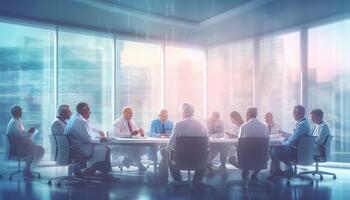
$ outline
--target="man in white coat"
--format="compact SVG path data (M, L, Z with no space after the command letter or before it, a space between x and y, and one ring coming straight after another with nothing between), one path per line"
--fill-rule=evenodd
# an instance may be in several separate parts
M135 123L132 119L133 115L133 111L132 107L128 106L127 106L122 109L122 116L115 120L113 124L114 136L117 137L134 137L132 136L140 137L144 137L144 132L142 128L138 128ZM147 150L143 147L127 146L122 148L122 151L125 157L122 164L127 167L131 166L130 165L130 164L135 163L138 167L140 171L145 171L146 169L143 165L141 161L141 157L142 155L147 153Z
M106 137L103 131L93 128L92 124L88 121L90 114L90 109L88 104L84 102L80 102L76 107L77 112L68 122L64 130L64 134L68 135L71 144L75 146L72 150L72 154L79 157L84 157L92 155L91 159L88 162L88 167L85 171L85 174L91 176L95 175L96 170L100 171L104 178L109 178L108 173L111 169L110 158L110 149L106 146L92 140L91 136L94 132L98 132L101 138ZM77 175L82 175L79 167L73 172Z
M64 105L60 105L58 109L58 115L55 119L51 124L51 132L53 135L58 134L64 134L64 130L68 120L70 119L72 113L71 112L69 105L62 104Z
M26 164L23 170L23 174L25 178L34 178L34 176L31 172L31 166L33 161L36 162L40 161L44 155L44 149L42 146L35 144L32 140L33 135L36 129L32 126L30 129L26 130L21 120L22 114L22 108L16 105L11 107L11 110L10 110L12 117L8 124L7 129L7 134L10 138L11 142L14 146L14 147L11 151L12 154L19 155L26 155Z

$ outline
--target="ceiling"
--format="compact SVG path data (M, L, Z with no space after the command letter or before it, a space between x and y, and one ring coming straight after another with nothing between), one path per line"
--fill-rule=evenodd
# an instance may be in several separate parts
M113 33L137 39L150 40L160 40L170 43L190 44L204 46L257 36L300 26L318 21L350 14L350 0L344 0L0 0L0 19L14 18L23 20L56 25L60 27L71 27Z

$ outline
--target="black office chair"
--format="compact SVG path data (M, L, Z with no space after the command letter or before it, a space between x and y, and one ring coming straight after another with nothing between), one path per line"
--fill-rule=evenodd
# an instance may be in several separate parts
M296 159L290 163L293 165L293 173L288 175L283 175L275 177L272 178L273 182L277 178L287 178L287 186L291 186L290 180L293 179L299 178L299 179L308 181L310 185L313 185L313 179L307 176L301 175L303 174L298 174L297 167L297 165L308 166L314 163L314 148L316 136L302 136L299 140L297 146L295 147L297 152Z
M26 147L28 149L30 148L24 145L26 144L21 144L21 148L25 149L21 152L16 151L16 147L14 143L12 141L10 136L6 134L7 135L3 135L3 139L5 148L5 159L8 160L13 160L17 161L17 170L10 174L9 177L10 182L14 176L17 174L22 174L23 172L21 165L21 161L25 160L26 159L28 155L25 152ZM40 173L36 172L32 172L32 174L37 175L37 178L40 179L41 177Z
M51 178L48 180L48 184L51 185L53 180L57 180L57 186L61 186L61 183L65 181L69 182L88 183L100 183L102 182L98 179L93 177L79 177L75 176L74 171L74 170L78 165L82 165L82 163L86 163L92 156L93 150L90 155L85 157L78 157L72 154L72 150L74 147L70 142L68 136L66 135L60 135L56 134L54 136L57 143L58 151L56 163L59 165L63 166L68 165L68 174L67 176L63 176Z
M209 152L208 151L208 137L177 137L175 143L176 141L176 147L175 151L168 151L168 164L179 170L187 170L187 181L177 182L173 182L169 183L167 187L167 191L174 187L184 186L188 186L192 191L196 187L209 188L213 192L215 191L214 187L203 183L197 183L191 181L191 171L195 170L206 169L207 167L207 161Z
M336 180L336 175L333 173L322 171L319 170L319 165L317 164L327 162L328 158L330 157L331 143L333 136L329 136L331 135L327 136L324 143L320 146L321 150L321 155L314 155L315 166L315 170L313 171L301 172L300 174L304 175L305 174L312 174L313 176L317 173L320 177L321 182L323 179L323 175L332 175L334 180L335 178Z
M269 158L268 150L269 146L269 138L265 137L251 137L247 138L238 138L237 155L237 164L239 169L250 170L261 170L267 168L267 162ZM261 187L265 188L269 190L270 188L270 183L263 181L254 181L249 179L245 180L242 180L244 185L244 189L248 189L249 185ZM236 181L232 181L227 184L227 188L236 185Z
M51 149L50 156L50 160L55 161L57 160L58 150L57 142L55 136L53 134L49 134L50 147Z

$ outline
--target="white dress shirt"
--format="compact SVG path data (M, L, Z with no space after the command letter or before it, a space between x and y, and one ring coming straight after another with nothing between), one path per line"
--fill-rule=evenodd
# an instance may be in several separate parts
M272 122L269 126L267 123L267 125L269 132L270 135L279 135L279 132L280 128L278 124L274 122Z
M51 123L51 133L54 134L64 134L64 129L67 123L66 120L63 119L59 117L55 117L57 118Z
M128 126L128 120L121 116L121 117L115 120L113 124L114 136L117 137L132 137L131 132ZM130 122L130 126L131 124L132 131L134 131L138 130L138 127L137 127L135 122L131 119Z
M239 133L238 138L243 137L269 137L269 132L268 127L257 119L255 118L253 118L248 121L242 124Z
M7 135L8 135L13 139L17 139L30 138L31 134L27 131L29 130L25 130L24 126L21 120L22 119L11 118L11 119L8 124L7 129Z
M215 121L217 122L212 122L211 120L207 120L207 126L208 136L212 138L220 138L225 136L224 131L224 122L221 120Z
M208 137L208 134L206 129L200 122L196 120L191 117L187 118L185 118L185 119L177 123L176 124L168 144L168 148L172 149L174 150L176 146L175 140L176 142L176 137Z

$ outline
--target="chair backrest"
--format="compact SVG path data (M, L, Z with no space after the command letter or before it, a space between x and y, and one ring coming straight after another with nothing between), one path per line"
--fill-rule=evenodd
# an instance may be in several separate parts
M247 137L245 138L239 138L238 140L237 155L238 166L240 169L251 170L265 169L267 168L268 154L269 142L269 138L265 137Z
M61 135L55 135L55 137L57 144L57 149L58 151L56 163L60 165L65 165L69 164L70 160L70 144L68 136L63 134Z
M51 152L50 150L51 154L50 152L50 160L55 161L57 160L58 148L56 139L54 134L49 134L50 148Z
M11 153L10 155L11 151L11 148L13 148L10 143L11 140L10 139L9 135L5 134L1 136L3 137L2 138L4 146L4 160L10 160L11 156L10 157Z
M333 139L333 136L329 135L328 135L323 145L324 147L324 161L326 161L330 158L331 154L331 143Z
M175 167L180 170L191 170L204 169L207 167L208 151L208 137L177 137L175 143L176 141L176 146L175 153L173 161L175 162Z
M314 147L316 139L316 137L314 136L303 136L299 139L296 149L297 147L297 163L295 164L302 165L310 165L314 163Z

